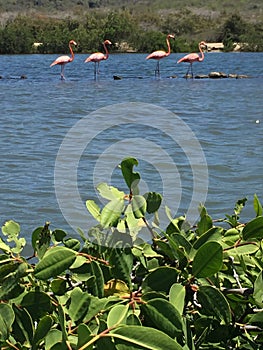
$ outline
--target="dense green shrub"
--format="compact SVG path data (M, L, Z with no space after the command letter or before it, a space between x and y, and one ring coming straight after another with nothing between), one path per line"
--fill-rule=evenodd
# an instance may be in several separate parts
M94 201L88 200L86 204L89 211L98 222L97 226L90 228L88 235L79 230L80 240L59 229L51 230L48 221L44 226L36 228L32 234L31 242L34 253L31 257L23 257L23 251L26 241L20 234L20 225L10 220L4 224L0 241L0 349L49 349L140 350L249 349L261 349L263 341L263 224L262 207L256 195L254 199L255 218L244 224L239 220L246 198L237 201L233 213L215 222L204 207L200 207L200 219L195 227L191 227L185 217L172 218L168 207L166 213L171 222L164 229L158 222L158 210L162 202L162 196L154 192L139 194L140 174L133 169L139 163L133 157L121 161L120 168L127 186L127 194L105 183L98 184L98 193L109 202L101 209ZM143 229L148 231L151 238L144 241L139 235Z
M85 53L91 51L98 50L103 40L108 39L114 44L112 50L121 50L123 41L131 48L140 52L151 52L159 48L164 49L164 38L169 33L174 33L176 40L171 43L173 52L183 52L190 51L195 48L200 40L215 41L223 41L226 46L226 50L232 50L234 42L247 43L241 49L249 51L263 51L262 23L258 22L255 26L249 23L236 14L229 17L212 18L208 16L198 16L190 11L175 12L168 15L159 16L157 12L144 10L140 13L121 9L122 10L101 11L97 10L81 13L77 16L68 15L62 18L50 17L46 15L20 15L4 24L0 29L0 54L43 53L61 53L66 51L69 40L73 39L79 43L77 52ZM35 42L44 44L34 47Z

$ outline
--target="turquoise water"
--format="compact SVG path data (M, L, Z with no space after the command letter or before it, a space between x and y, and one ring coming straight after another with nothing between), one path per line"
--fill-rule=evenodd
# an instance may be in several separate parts
M60 81L60 67L48 67L56 56L42 55L1 56L0 83L1 110L0 121L0 166L1 185L0 210L1 224L10 219L18 221L21 225L23 234L28 237L34 228L49 220L53 229L59 227L71 232L78 226L87 229L92 223L90 216L83 212L87 198L100 201L94 188L101 180L119 186L125 191L117 165L126 155L135 156L140 160L139 170L142 177L142 191L159 191L169 198L167 204L175 215L187 214L190 206L197 205L199 200L205 204L210 214L216 219L232 213L236 200L247 196L248 202L242 217L244 221L253 217L253 196L255 192L263 203L263 119L262 104L263 78L262 53L207 53L204 62L194 64L194 74L207 74L212 71L248 75L249 79L184 79L183 75L188 68L186 64L175 64L182 54L172 54L160 63L161 75L159 79L154 77L155 62L145 60L146 54L112 54L107 61L101 63L101 73L97 82L93 78L93 64L83 64L87 55L77 55L74 61L65 67L66 81ZM57 175L55 171L60 152L64 156ZM113 80L114 75L121 76L122 80ZM71 128L75 132L71 141ZM19 79L24 74L28 79ZM76 191L79 198L75 203ZM62 144L69 137L68 144Z

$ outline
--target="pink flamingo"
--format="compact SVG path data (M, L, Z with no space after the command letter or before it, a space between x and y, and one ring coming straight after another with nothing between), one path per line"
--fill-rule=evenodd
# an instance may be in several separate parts
M169 56L171 52L170 44L170 40L171 38L174 39L175 37L174 35L170 34L168 34L166 38L167 48L168 46L168 51L166 52L162 50L155 51L150 54L146 57L147 61L148 59L152 59L157 60L157 63L155 71L155 75L160 74L160 69L159 64L160 66L160 60L165 57Z
M70 56L62 55L64 56L59 56L56 60L51 63L50 67L54 66L55 65L60 65L61 67L61 79L63 80L65 79L64 74L64 69L66 64L73 61L74 59L74 53L72 48L71 45L77 46L77 44L74 40L70 40L69 43L69 47L71 55L71 58Z
M106 39L103 43L104 48L105 52L105 56L103 53L99 52L94 53L89 56L85 61L85 63L90 62L94 62L94 76L95 78L98 73L99 75L99 67L100 61L105 60L107 60L109 56L109 52L107 48L107 45L111 45L112 44L111 41L107 40Z
M178 63L185 62L190 63L189 67L185 76L187 79L188 75L190 69L192 77L193 79L193 75L192 64L195 62L202 62L204 59L204 51L203 53L202 48L203 46L207 47L207 44L203 41L201 41L198 46L199 46L199 50L201 54L201 56L197 53L192 53L188 54L176 62Z

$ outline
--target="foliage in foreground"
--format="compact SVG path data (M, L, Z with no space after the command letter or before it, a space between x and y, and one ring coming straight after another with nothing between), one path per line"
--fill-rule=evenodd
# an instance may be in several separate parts
M26 257L22 255L26 240L20 236L20 225L10 220L2 227L3 238L0 243L0 349L59 349L136 350L140 349L161 350L228 349L259 349L263 342L263 240L263 224L262 207L256 195L254 199L255 218L245 224L241 224L239 217L247 199L238 200L232 214L214 222L204 207L200 207L200 219L195 227L190 227L185 217L172 218L168 208L167 213L171 223L164 230L159 227L157 213L163 199L159 193L151 192L140 196L139 189L140 174L133 169L138 163L136 159L128 158L122 161L120 167L128 189L128 194L104 183L98 185L98 191L108 202L102 209L93 201L87 200L87 208L98 221L98 225L91 228L87 237L80 231L81 240L69 236L63 231L58 229L51 231L48 223L32 232L33 257ZM138 234L143 230L148 230L152 241L143 241ZM153 223L149 223L149 216L154 218Z

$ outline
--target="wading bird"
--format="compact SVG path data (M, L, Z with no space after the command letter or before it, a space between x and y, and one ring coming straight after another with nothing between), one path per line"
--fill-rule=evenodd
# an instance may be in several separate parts
M100 61L105 60L107 60L109 56L109 51L108 53L107 45L111 45L112 44L109 40L105 40L103 43L104 48L105 52L105 56L103 53L99 52L94 53L89 56L85 61L85 63L90 62L94 62L94 76L95 78L98 73L99 75L99 67Z
M69 43L69 47L71 55L71 57L66 55L60 56L52 63L51 63L50 67L54 66L55 65L60 65L61 67L61 79L64 80L65 78L64 73L64 69L66 64L73 61L74 59L74 53L72 47L72 45L77 46L77 44L74 40L70 40Z
M160 66L159 68L160 63L160 59L161 59L170 55L171 51L170 45L170 41L171 37L173 40L175 37L174 35L170 34L168 34L166 38L167 48L168 46L168 51L166 52L162 50L155 51L148 55L146 58L148 61L148 59L152 59L157 60L156 68L155 71L155 75L160 75Z
M201 54L201 55L197 53L192 53L188 54L179 60L178 59L177 63L186 62L190 64L188 68L187 72L185 76L187 79L188 75L190 69L191 72L191 75L193 79L193 75L192 64L195 62L202 62L204 59L204 54L202 50L202 47L207 47L207 44L203 41L201 41L198 46L199 46L199 50Z

